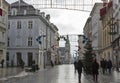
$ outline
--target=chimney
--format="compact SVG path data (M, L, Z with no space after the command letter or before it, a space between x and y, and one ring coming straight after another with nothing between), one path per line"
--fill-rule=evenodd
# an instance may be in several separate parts
M47 14L46 17L46 18L49 22L50 18L50 14Z
M45 12L41 12L40 15L43 17L45 17Z

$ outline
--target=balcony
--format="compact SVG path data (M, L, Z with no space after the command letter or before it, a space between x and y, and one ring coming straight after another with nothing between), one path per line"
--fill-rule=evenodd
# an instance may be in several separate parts
M13 14L12 15L11 11L9 11L9 15L12 16L18 16L23 15L21 16L26 15L39 15L41 13L37 10L30 10L32 11L27 10L25 11L18 11L17 13Z

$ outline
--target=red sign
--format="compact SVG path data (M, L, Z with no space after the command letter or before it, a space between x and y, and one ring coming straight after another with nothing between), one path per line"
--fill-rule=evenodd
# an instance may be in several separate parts
M104 8L100 9L100 16L102 16L106 14L106 7L102 7Z
M108 4L108 8L112 7L113 6L113 2L111 0Z

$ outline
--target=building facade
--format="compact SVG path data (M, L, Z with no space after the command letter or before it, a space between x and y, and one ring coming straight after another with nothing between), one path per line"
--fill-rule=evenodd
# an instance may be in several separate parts
M9 4L4 0L0 0L0 63L2 59L3 60L4 59L6 63L6 55L7 45L7 41L6 43L7 39L7 34L8 26L7 28L8 20L8 8Z
M95 3L95 4L90 14L91 18L92 26L91 24L92 28L92 43L93 51L96 55L97 60L100 61L101 57L100 53L101 55L100 51L101 53L101 44L102 40L101 42L102 37L101 34L102 30L101 32L102 28L102 25L100 19L99 11L103 6L103 4L101 3Z
M86 37L91 41L92 39L92 26L91 15L87 20L83 29L83 32Z
M111 4L114 5L112 7L114 12L113 15L113 19L114 17L113 21L114 29L113 33L115 33L111 36L113 36L112 44L113 50L113 54L114 62L116 65L116 67L118 67L120 63L120 12L119 14L120 6L120 0L113 0L112 2L111 0Z
M111 7L112 5L108 3L109 4L104 5L103 8L100 9L100 13L102 25L103 26L102 29L102 58L107 59L105 60L111 59L114 63L114 59L112 58L114 58L113 54L113 50L111 44L111 43L113 39L113 37L110 32L111 32L111 30L113 26L112 27L113 19L112 21L113 17L113 8Z
M39 65L40 68L45 68L45 67L48 63L48 58L50 62L50 54L48 50L50 50L47 48L51 48L51 47L54 43L55 34L58 30L56 26L53 26L52 22L51 24L50 21L50 15L46 15L46 17L44 12L41 12L33 7L33 6L26 3L22 0L19 0L19 1L12 3L9 9L8 28L8 48L7 56L10 58L9 61L8 61L11 66L20 66L21 60L23 60L25 64L25 66L31 66L33 61L35 61L35 63ZM49 58L48 56L49 54Z
M85 51L84 47L86 43L85 42L83 38L83 35L78 35L78 51L79 59L83 59L82 60L84 59L84 54L82 54L86 52ZM83 43L83 41L84 41L84 42Z

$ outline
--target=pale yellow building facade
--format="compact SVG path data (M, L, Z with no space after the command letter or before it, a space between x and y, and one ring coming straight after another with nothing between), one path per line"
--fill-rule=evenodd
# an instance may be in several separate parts
M7 44L7 32L8 18L8 8L9 4L4 0L0 0L0 62L1 60L6 58L6 54Z
M112 52L112 48L111 44L112 40L112 35L110 35L112 24L112 15L113 17L112 12L112 7L108 7L108 3L104 8L103 6L104 9L102 10L104 10L101 17L102 25L103 26L102 29L102 34L101 32L102 36L102 43L101 41L102 45L102 47L101 56L102 54L101 58L103 58L107 60L109 59L113 60L113 57L112 54L113 56ZM102 11L101 9L100 11Z

